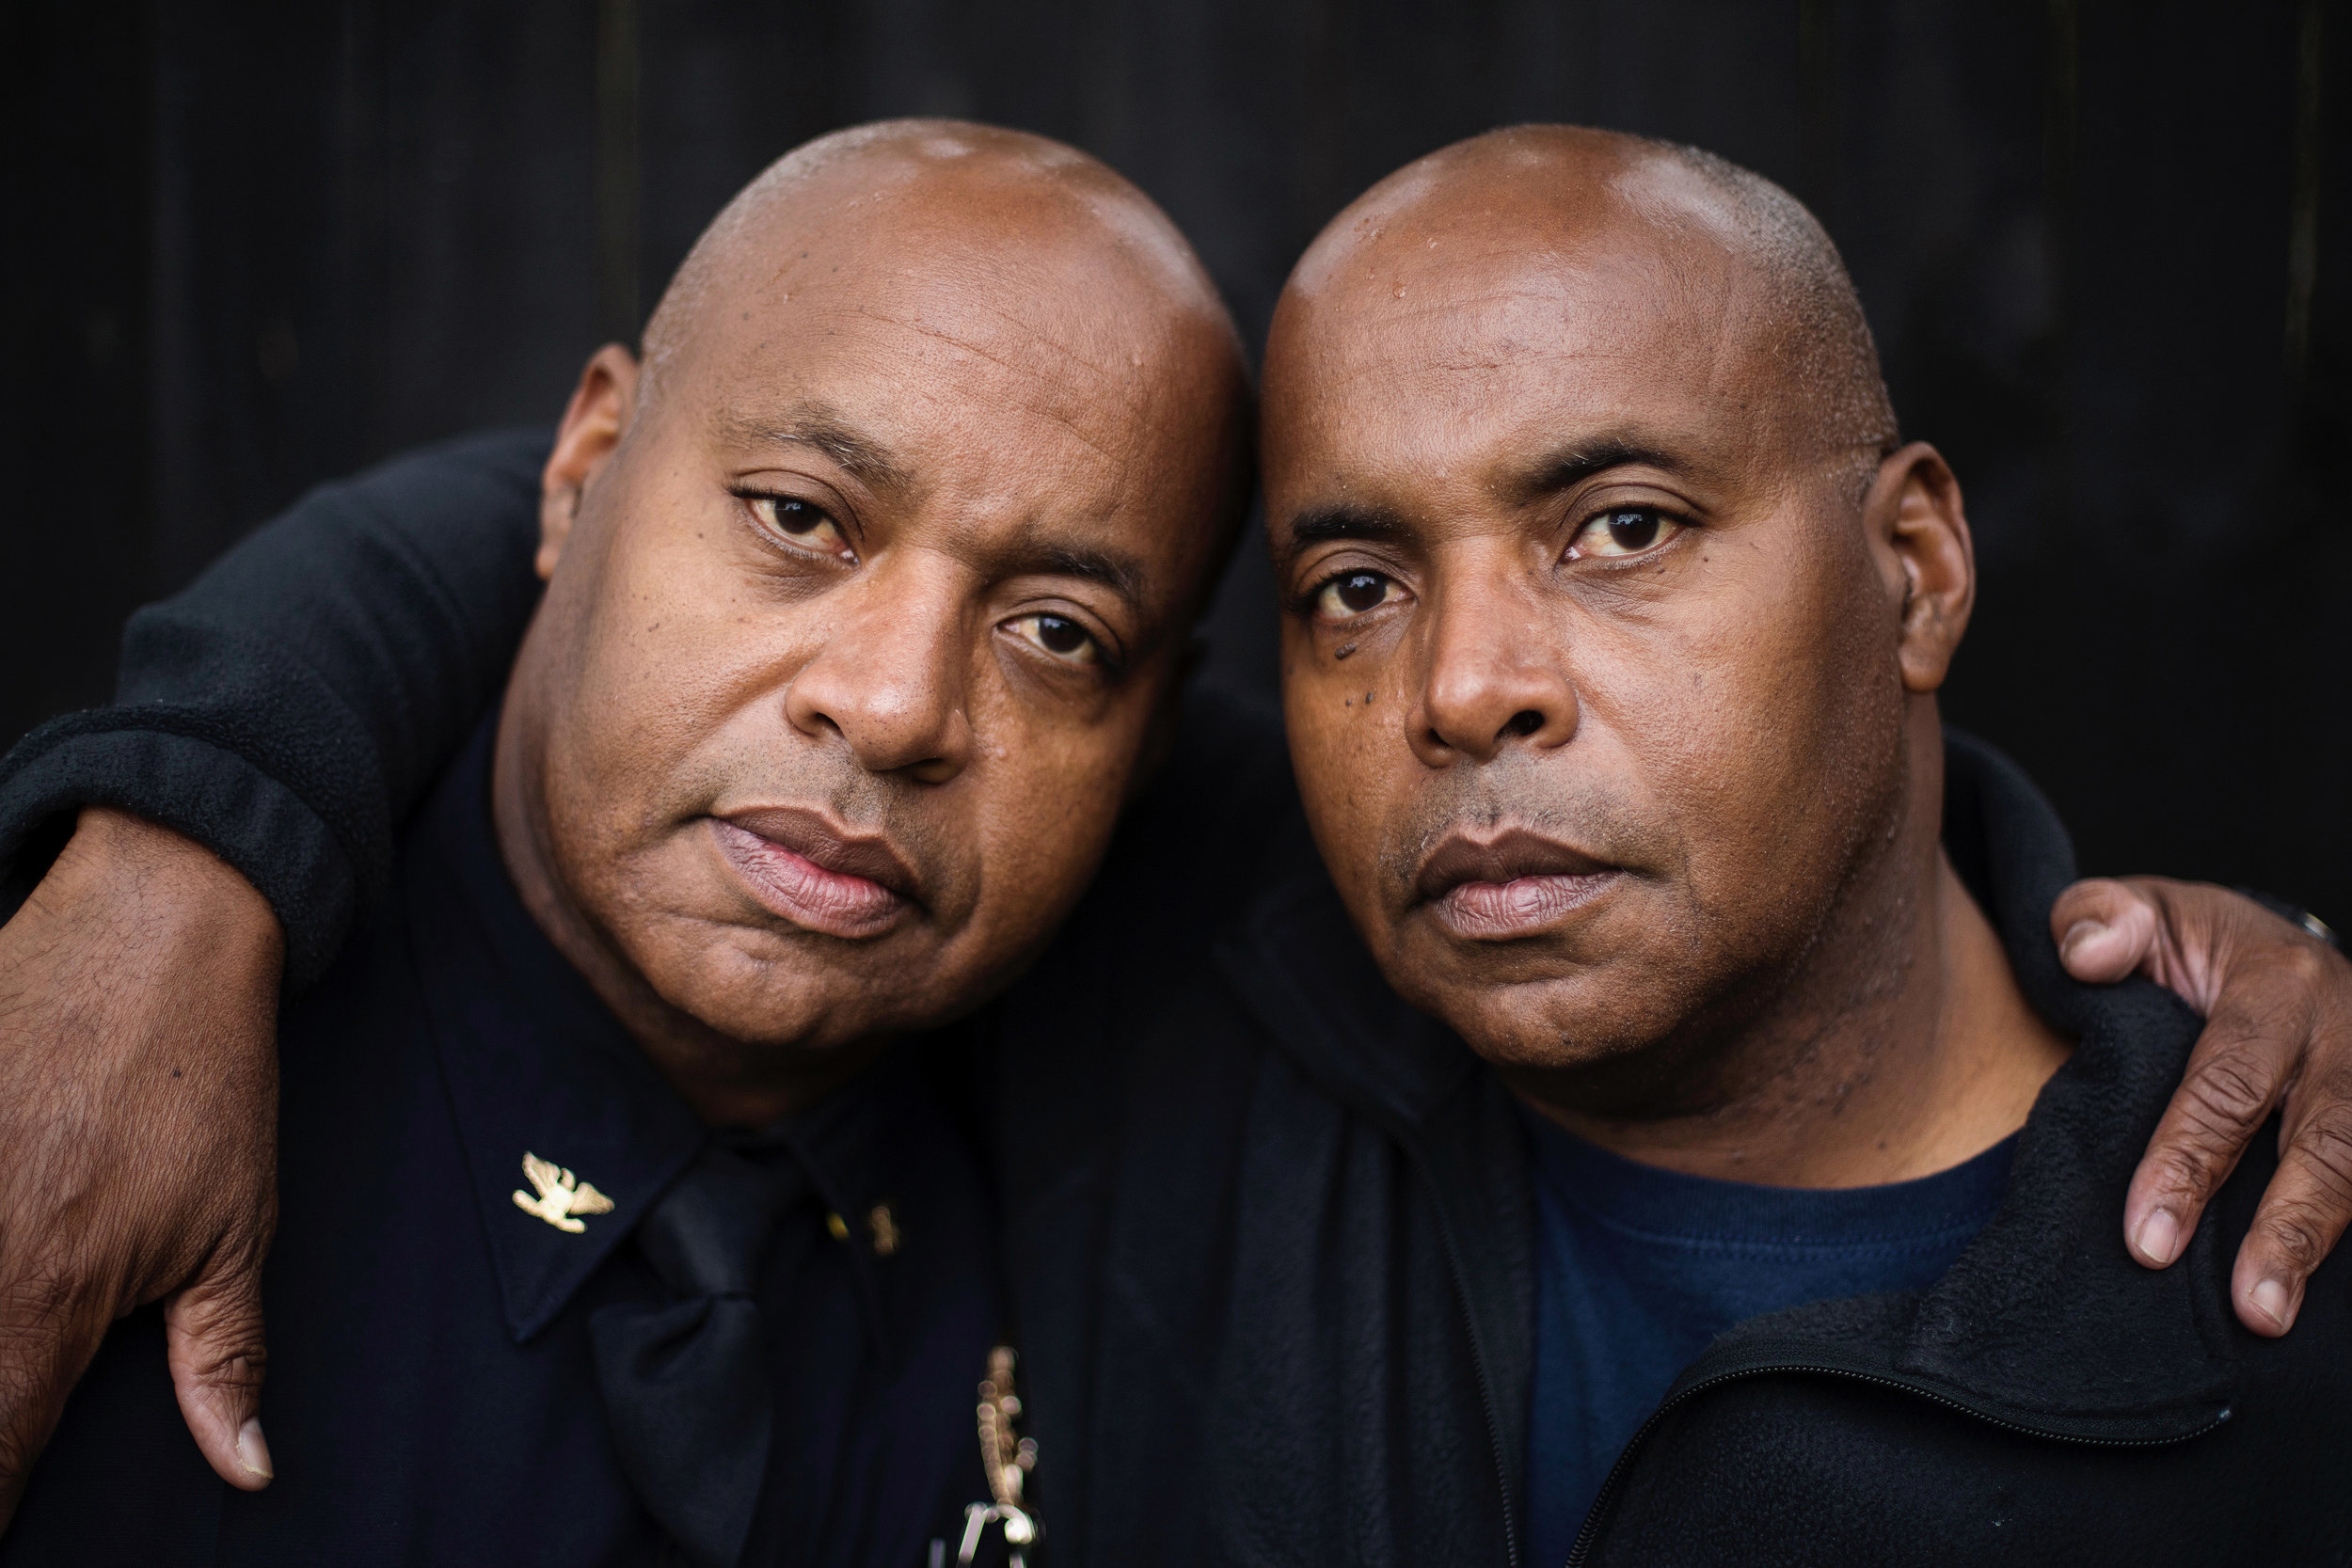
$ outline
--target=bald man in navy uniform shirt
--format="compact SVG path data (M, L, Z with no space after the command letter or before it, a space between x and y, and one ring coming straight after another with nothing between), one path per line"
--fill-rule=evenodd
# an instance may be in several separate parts
M748 1132L706 1128L525 911L501 861L489 819L487 724L409 832L393 905L286 1020L280 1232L266 1283L278 1352L266 1410L289 1473L255 1495L223 1489L181 1427L151 1309L109 1338L0 1552L9 1560L123 1560L655 1562L666 1538L695 1543L686 1560L919 1563L930 1539L958 1539L963 1504L990 1496L972 1429L973 1391L1005 1326L979 1167L935 1080L959 1040L910 1040L814 1109ZM747 1293L771 1396L697 1367L732 1347L693 1341ZM565 1167L574 1212L546 1203L524 1167L535 1156ZM729 1258L727 1228L756 1217L770 1236ZM680 1255L700 1247L715 1260L706 1279Z
M265 1490L223 1489L181 1426L151 1309L111 1337L43 1459L0 1559L270 1563L437 1561L912 1563L1018 1550L1031 1532L1000 1345L1009 1329L986 1183L971 1131L974 1010L1043 944L1100 862L1149 736L1170 720L1187 625L1236 526L1246 378L1232 325L1180 235L1140 194L1093 161L1034 136L932 122L839 133L784 159L713 223L649 327L644 363L613 347L592 359L548 460L540 568L550 584L505 693L405 834L392 899L284 1022L282 1213L264 1293L278 1355L265 1408L288 1463ZM1105 351L1097 388L1069 367Z

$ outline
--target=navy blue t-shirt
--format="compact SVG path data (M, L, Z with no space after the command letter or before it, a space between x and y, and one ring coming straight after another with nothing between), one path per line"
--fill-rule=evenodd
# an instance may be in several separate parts
M1601 1149L1529 1112L1535 1177L1537 1284L1534 1381L1529 1441L1529 1561L1539 1568L1565 1563L1582 1520L1616 1457L1678 1375L1721 1332L1747 1318L1816 1300L1924 1287L1941 1276L1998 1206L2007 1185L2013 1138L1958 1166L1911 1182L1841 1190L1781 1188L1708 1179L1640 1164Z

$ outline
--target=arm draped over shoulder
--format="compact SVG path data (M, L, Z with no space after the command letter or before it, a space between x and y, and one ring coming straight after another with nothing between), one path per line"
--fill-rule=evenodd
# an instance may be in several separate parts
M541 589L532 565L538 536L539 475L552 439L543 431L472 436L401 457L354 479L324 485L239 544L181 594L139 610L128 623L115 705L63 716L33 730L0 761L0 864L10 891L4 917L40 877L83 805L117 806L186 834L232 864L270 900L287 932L287 982L298 988L326 968L358 914L389 879L395 830L499 694Z

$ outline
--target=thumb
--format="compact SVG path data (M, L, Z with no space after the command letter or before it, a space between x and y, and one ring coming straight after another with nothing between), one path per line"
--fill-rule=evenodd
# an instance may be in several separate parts
M2076 882L2065 890L2053 905L2050 918L2051 935L2058 945L2063 965L2075 980L2094 984L2118 982L2141 970L2153 955L2159 937L2157 913L2153 904L2140 892L2117 879L2095 879Z
M167 1300L165 1311L167 1360L182 1414L200 1450L216 1473L231 1485L252 1492L267 1485L275 1474L257 1414L266 1360L260 1286L261 1254L225 1247L196 1280Z

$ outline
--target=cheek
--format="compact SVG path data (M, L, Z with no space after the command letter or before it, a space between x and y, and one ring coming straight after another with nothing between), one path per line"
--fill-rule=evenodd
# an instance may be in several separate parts
M1901 779L1903 708L1892 639L1877 637L1871 601L1857 599L1836 575L1789 571L1744 583L1738 603L1690 606L1617 681L1588 681L1587 711L1618 732L1686 852L1686 896L1710 948L1746 952L1772 942L1771 932L1805 926L1805 914L1832 897L1860 846L1883 831Z
M749 596L736 574L713 571L694 554L677 551L672 559L649 558L644 571L614 572L580 651L577 678L564 705L560 753L575 806L594 817L652 830L708 801L700 798L715 784L694 761L701 752L775 743L770 730L782 723L781 692L790 671L805 660L801 624L809 617ZM748 725L754 734L727 739Z
M983 669L972 707L975 756L952 787L965 793L964 813L955 831L969 834L976 850L979 900L974 923L977 939L993 950L1020 950L1040 941L1083 893L1112 836L1133 776L1152 710L1150 682L1138 675L1106 705L1080 716L1023 695Z
M1360 914L1382 897L1379 873L1391 824L1408 805L1421 768L1402 727L1413 705L1403 683L1406 661L1368 640L1349 660L1335 660L1294 625L1285 627L1284 712L1294 768L1311 832L1346 902Z

